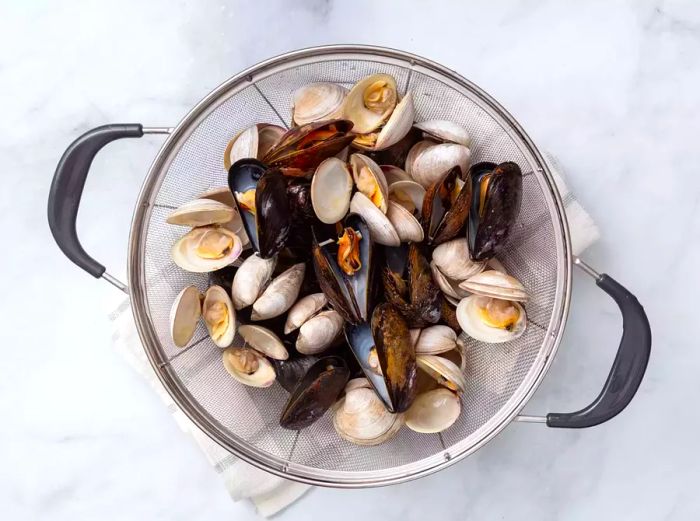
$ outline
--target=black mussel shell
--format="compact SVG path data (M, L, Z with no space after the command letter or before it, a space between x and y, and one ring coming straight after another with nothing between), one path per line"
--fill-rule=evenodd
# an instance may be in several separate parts
M441 244L454 238L462 232L468 219L472 198L472 185L467 173L467 178L462 187L454 202L445 213L440 223L435 230L431 242L435 246ZM461 177L461 169L455 166L457 175Z
M350 372L344 360L334 356L327 356L320 359L309 368L292 392L280 418L280 425L285 429L298 430L308 427L321 417L337 399L348 381Z
M315 215L312 204L310 192L310 182L303 179L292 179L288 181L287 192L291 214L294 221L314 221Z
M399 276L402 277L406 274L408 263L408 243L403 243L399 246L396 247L384 246L384 255L386 267Z
M361 237L359 244L361 268L357 272L352 275L343 274L350 286L352 295L354 299L359 315L360 321L368 321L371 305L371 289L373 282L373 245L371 239L370 231L364 219L358 214L351 213L344 220L344 226L349 227L360 233Z
M518 164L511 162L507 162L497 165L490 163L480 163L473 166L470 172L473 189L467 234L468 243L471 257L473 261L485 261L497 255L502 249L519 214L522 197L522 174ZM485 193L482 199L482 187L485 187Z
M325 294L331 307L341 315L345 321L352 323L356 323L360 321L358 312L351 296L350 289L345 282L343 275L335 260L335 256L337 253L337 244L334 249L332 244L321 246L315 238L312 247L312 262L318 283L322 292Z
M260 257L265 258L271 258L281 251L288 239L292 221L291 212L286 192L287 186L287 180L278 169L269 169L258 181L255 197L256 213L256 225Z
M381 303L374 309L371 321L371 330L381 370L392 406L393 412L404 412L411 406L416 394L416 388L417 370L415 352L410 337L408 325L397 308L387 303Z
M233 266L227 266L213 272L209 273L209 286L217 285L223 288L228 292L231 292L232 282L234 277L237 270L237 268Z
M350 133L353 123L348 120L338 119L311 123L298 127L294 127L282 136L280 140L263 158L263 162L268 165L283 168L291 175L298 176L312 171L325 159L335 155L352 142L356 135Z
M387 385L382 375L372 369L369 364L371 350L375 347L375 343L369 321L356 324L345 323L344 328L345 337L352 353L360 367L361 371L371 384L377 395L382 401L385 406L390 412L394 412L393 404L387 388Z
M294 358L290 358L286 360L271 360L276 373L276 379L285 390L291 394L311 366L318 361L319 357L311 355L309 356L299 356Z
M446 325L452 329L459 335L461 332L461 327L458 322L456 314L456 309L447 299L443 298L441 306L441 321Z
M374 152L363 152L380 165L392 165L403 169L405 165L407 155L413 145L422 139L422 132L414 126L402 139L395 144L383 150Z
M235 197L236 193L243 193L251 189L255 189L260 179L264 174L267 168L264 164L255 159L241 159L233 164L228 172L228 184L229 188L233 194L239 212L242 218L242 223L254 249L258 252L258 237L255 219L255 215L241 207L237 197Z
M431 269L425 257L421 252L417 244L411 243L409 246L408 261L408 265L410 296L410 302L411 306L414 311L416 318L430 324L436 324L440 318L440 313L441 303L443 299L441 291L433 279Z
M438 245L455 237L462 231L469 215L471 200L472 187L470 181L465 182L454 202L451 202L451 195L456 186L457 180L461 178L461 168L456 166L445 174L442 178L431 185L426 192L421 214L421 219L427 244Z

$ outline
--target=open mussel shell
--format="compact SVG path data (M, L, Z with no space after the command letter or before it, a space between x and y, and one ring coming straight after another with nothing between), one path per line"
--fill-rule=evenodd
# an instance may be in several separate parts
M387 303L382 303L375 307L372 315L371 330L381 370L393 412L402 412L407 410L415 397L416 370L416 362L415 353L408 330L408 325L396 307Z
M351 199L350 207L350 211L361 215L367 224L372 235L372 240L379 244L390 246L398 246L401 242L397 232L388 217L368 198L360 192L356 192Z
M364 387L363 382L351 387L352 379L345 388L345 397L341 399L335 412L333 420L335 430L342 438L357 445L372 446L380 444L394 437L403 425L403 415L390 413L382 402L372 390Z
M255 196L255 209L256 233L258 241L258 250L262 258L269 258L275 256L286 244L293 221L287 193L287 180L278 169L269 169L258 181Z
M464 281L459 286L460 288L471 293L506 300L523 302L527 300L528 295L523 285L517 279L502 272L494 270L487 270L475 275Z
M254 249L259 252L259 246L256 223L256 217L255 198L257 183L266 171L266 166L258 160L252 159L242 159L233 164L228 172L228 185L232 194L243 224L246 234Z
M455 281L462 281L483 271L485 267L485 263L481 262L477 262L470 259L467 239L463 238L458 238L441 244L433 250L432 261L442 274Z
M349 378L349 370L344 360L340 357L331 356L321 358L311 366L292 392L280 418L280 425L285 429L298 430L308 427L321 417L337 399L344 388Z
M465 392L467 383L465 376L458 365L446 358L439 356L427 354L422 354L416 356L416 362L418 367L436 379L439 384L455 392Z
M513 340L521 336L526 329L527 319L525 311L520 303L478 295L472 295L460 301L455 314L460 326L465 333L476 340L489 343L501 343Z
M343 87L333 83L325 82L314 83L308 84L296 90L293 96L293 120L296 125L303 125L314 122L339 118L343 115L343 103L348 91Z
M430 120L418 123L414 123L414 127L422 131L429 138L443 142L454 143L469 147L471 146L471 138L468 132L460 125L451 121L445 120Z
M318 361L319 357L311 355L309 356L298 356L294 358L290 358L285 360L271 360L276 372L278 382L287 392L291 393L295 388L311 366Z
M289 310L284 328L285 335L297 329L309 319L320 311L328 302L325 294L321 292L308 295L298 300Z
M408 250L408 282L410 294L410 304L414 311L415 316L427 324L434 324L438 322L440 317L440 308L442 300L442 294L439 288L434 282L429 265L427 261L421 252L417 244L411 243Z
M431 244L439 245L455 237L462 232L468 217L471 203L471 193L472 187L469 181L465 182L461 181L461 172L459 167L455 167L446 173L444 177L429 187L423 200L422 213L423 227Z
M332 224L342 220L349 210L351 196L353 187L353 181L346 163L337 158L333 157L324 160L317 168L311 183L311 199L316 217L323 223Z
M470 173L473 189L467 234L471 259L479 261L485 261L500 253L519 214L522 197L522 174L518 164L511 162L507 162L497 165L490 163L480 163L472 167Z
M363 194L384 213L387 213L388 191L388 185L382 170L374 161L365 155L357 153L350 155L350 164L352 172L353 180L359 192Z
M201 315L201 295L198 289L194 286L187 286L177 296L171 308L170 317L170 329L172 340L177 347L185 347L191 340L196 330L199 319Z
M388 390L387 384L381 373L381 369L377 371L378 363L378 359L376 367L372 360L376 357L376 352L375 343L369 321L356 324L346 323L344 326L345 337L350 349L371 386L386 408L390 411L394 412L394 406Z
M455 423L461 412L461 403L459 397L447 389L443 388L438 388L421 394L417 397L409 410L405 413L405 424L410 429L420 433L437 433L445 430Z
M289 353L280 339L274 332L267 328L257 325L244 324L238 328L239 333L249 347L262 354L277 360L285 360L289 357Z
M277 144L263 157L262 161L269 166L299 170L302 174L306 172L311 173L322 161L337 154L352 142L354 135L349 133L353 123L347 120L338 119L315 122L292 128L282 136Z
M219 286L215 285L208 288L204 295L204 299L202 303L202 317L208 332L215 345L222 348L230 346L233 341L236 331L236 317L233 305L227 291Z
M412 177L416 181L426 188L441 179L445 173L458 166L463 174L467 172L471 161L471 154L468 148L462 145L451 143L436 143L432 141L425 140L416 143L409 152L406 161L406 170Z
M194 227L204 226L216 224L224 224L232 220L235 214L235 210L231 207L219 202L208 199L198 199L188 202L182 205L175 210L167 217L166 223Z
M234 262L240 255L242 251L242 244L237 235L226 228L215 226L206 226L192 229L175 243L171 250L171 255L175 264L187 271L199 273L205 273L218 270Z
M393 226L401 242L421 242L424 238L424 231L422 225L413 215L410 211L400 204L394 201L389 201L387 213L387 217Z
M273 279L254 303L250 319L256 321L269 319L281 315L289 309L297 300L304 277L306 267L305 263L299 263L294 265Z
M276 125L263 123L254 125L243 130L227 143L224 153L224 166L227 171L230 169L231 165L241 159L259 159L265 155L270 148L276 144L285 132L284 128Z
M253 349L242 347L229 347L223 351L222 356L224 367L229 374L238 381L246 385L253 387L269 387L274 383L276 376L275 370L270 362L262 355Z
M414 344L416 355L434 355L441 354L456 348L457 344L457 334L450 327L443 325L435 325L419 330L420 334Z
M328 349L341 332L343 327L344 320L340 314L333 310L327 310L319 313L306 321L300 328L295 347L299 353L307 355L320 353Z
M232 298L235 309L239 310L253 304L258 298L268 283L274 270L276 262L276 258L263 259L256 253L244 260L236 272L233 279L231 289Z

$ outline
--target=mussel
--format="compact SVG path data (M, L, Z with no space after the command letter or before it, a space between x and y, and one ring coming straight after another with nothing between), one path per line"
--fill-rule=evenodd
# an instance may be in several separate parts
M247 236L255 250L259 252L259 245L256 221L256 190L259 179L262 177L266 170L266 165L255 159L243 159L234 163L228 171L228 185L233 196Z
M343 358L333 356L321 358L311 366L292 392L280 418L280 424L284 429L299 430L307 427L320 418L337 399L344 388L349 378L349 370Z
M462 182L460 166L456 166L449 171L438 181L429 186L423 199L422 214L422 225L429 244L438 245L455 237L462 231L467 220L471 203L472 186L468 179Z
M271 360L276 372L278 382L287 392L291 393L295 388L311 366L315 364L320 359L316 356L308 355L306 356L298 356L284 360Z
M519 213L522 196L522 174L519 166L512 162L507 162L497 165L490 163L479 163L470 168L470 174L473 190L467 230L470 255L474 261L485 261L497 255L505 243Z
M255 215L258 243L258 250L262 258L270 258L277 254L285 245L289 236L292 223L292 214L287 193L287 180L278 169L268 169L258 181L255 196Z

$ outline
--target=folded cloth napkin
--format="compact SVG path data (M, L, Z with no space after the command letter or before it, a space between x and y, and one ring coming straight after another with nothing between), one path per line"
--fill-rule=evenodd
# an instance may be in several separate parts
M164 402L183 431L191 435L210 463L222 477L224 484L234 501L246 498L251 500L261 516L268 517L277 513L301 497L311 487L274 476L242 461L213 441L195 425L188 418L173 401L157 377L146 356L137 333L130 308L130 304L127 299L109 316L114 325L113 341L114 347L151 385ZM599 238L599 232L594 222L569 191L562 178L560 165L554 157L547 154L545 158L550 167L566 209L574 255L578 255Z

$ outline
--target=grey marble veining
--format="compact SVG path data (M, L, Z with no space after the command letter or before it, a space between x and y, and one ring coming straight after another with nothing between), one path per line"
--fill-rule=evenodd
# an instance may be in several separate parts
M4 186L0 193L3 234L0 390L0 511L3 519L254 519L251 505L231 502L215 475L151 391L109 347L108 313L122 298L116 291L73 268L54 246L46 222L46 199L53 170L67 143L90 127L109 122L139 121L149 125L172 125L217 84L255 62L288 50L324 43L371 43L409 50L449 66L483 87L513 113L541 148L552 151L566 167L569 185L600 226L603 236L585 258L632 288L648 311L654 335L653 353L645 381L632 405L614 421L587 431L548 430L540 425L514 424L470 458L434 476L400 486L362 491L315 490L287 511L282 519L332 518L338 521L364 519L568 519L686 520L700 517L700 452L697 448L700 352L696 333L700 222L700 157L700 6L689 1L539 2L400 2L338 1L262 2L12 1L0 1L0 154ZM614 305L586 277L576 275L572 310L562 347L546 379L525 410L531 414L579 408L597 394L613 359L621 323ZM139 186L162 137L112 143L97 159L86 187L78 228L85 246L115 274L124 278L128 223Z

